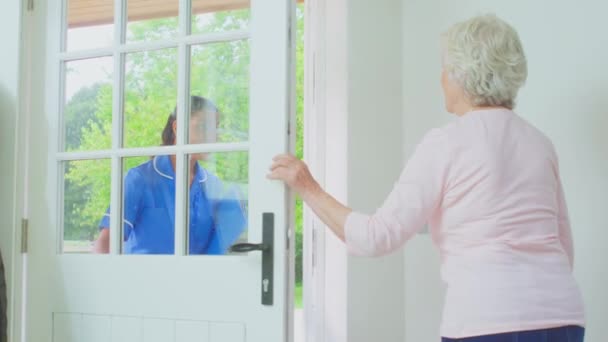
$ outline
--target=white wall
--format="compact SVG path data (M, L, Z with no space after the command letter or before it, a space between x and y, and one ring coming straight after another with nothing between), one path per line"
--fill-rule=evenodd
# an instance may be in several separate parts
M400 173L402 166L402 107L401 67L402 63L401 48L401 0L349 0L348 16L348 202L351 207L371 213L382 204ZM348 342L366 341L403 341L404 336L403 321L403 256L401 252L389 256L376 259L348 257Z
M318 172L330 193L356 210L371 213L380 206L401 172L403 151L402 112L401 0L331 0L311 0L316 5L325 6L326 18L316 26L324 34L314 37L321 41L321 50L313 52L316 59L315 82L321 90L308 108L311 117L322 122L319 129L320 139L314 143L322 145L318 153L325 170L319 173L313 162L313 172ZM324 239L324 265L325 287L324 336L320 339L329 342L361 342L365 341L400 342L404 340L403 271L403 253L399 252L387 257L372 259L347 256L345 246L328 232Z
M440 71L439 36L440 30L436 7L436 0L403 0L402 15L403 42L402 46L403 62L403 111L404 151L406 160L413 151L417 143L430 128L443 125L451 118L445 114L441 95L440 80ZM439 254L433 249L429 234L416 236L406 244L404 251L404 276L405 341L439 341L439 323L441 316L443 288L439 275Z
M0 40L3 44L0 56L0 171L2 175L0 179L0 251L4 260L7 275L8 297L10 306L13 290L13 265L15 249L13 232L18 220L14 217L15 151L16 127L17 115L17 96L19 88L18 73L18 64L20 13L20 1L3 1L0 10ZM9 313L9 326L11 322L11 317Z
M527 84L521 91L516 111L534 124L553 139L561 160L561 170L572 222L576 253L575 275L580 284L585 298L588 318L587 341L594 342L608 341L608 291L608 256L605 247L608 242L608 218L605 214L608 190L608 105L608 3L602 0L571 1L481 0L402 0L403 26L403 97L405 158L409 156L416 143L427 130L451 120L444 110L439 83L440 71L439 34L453 23L477 14L493 12L510 22L518 30L528 57L529 75ZM437 341L443 291L438 276L439 259L427 236L419 236L406 246L404 259L405 281L405 342Z

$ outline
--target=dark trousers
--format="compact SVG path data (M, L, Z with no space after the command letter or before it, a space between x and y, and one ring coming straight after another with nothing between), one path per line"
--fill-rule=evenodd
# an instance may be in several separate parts
M457 339L443 338L442 342L583 342L584 340L585 329L577 326L567 326L556 328L530 331L516 332L499 334Z
M7 288L6 284L4 267L1 254L0 252L0 342L7 342L8 337L7 306Z

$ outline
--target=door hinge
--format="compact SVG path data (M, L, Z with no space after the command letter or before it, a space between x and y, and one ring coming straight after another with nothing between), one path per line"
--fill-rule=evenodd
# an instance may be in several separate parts
M28 3L27 4L26 8L28 12L32 12L34 9L34 0L24 0Z
M24 218L22 218L21 223L21 253L27 253L28 251L28 229L29 223L28 219Z

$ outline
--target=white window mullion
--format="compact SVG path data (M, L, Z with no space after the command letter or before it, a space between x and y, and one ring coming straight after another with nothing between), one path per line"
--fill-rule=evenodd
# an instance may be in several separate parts
M175 255L186 255L186 234L188 221L186 218L186 211L189 201L187 201L187 188L189 163L182 148L186 143L186 135L189 118L189 74L190 70L189 59L189 46L185 43L184 38L189 35L190 27L190 0L179 0L179 34L180 42L178 48L178 72L177 127L176 144L179 148L176 154L175 221Z
M66 44L67 20L67 0L60 2L56 8L57 13L61 19L59 26L60 33L59 38L60 39L56 55L52 54L53 70L58 71L54 74L58 78L54 81L58 82L58 88L57 97L50 101L51 105L50 108L56 109L56 120L52 120L50 126L51 132L55 132L54 139L54 146L53 150L57 152L64 150L65 130L64 126L65 106L66 68L65 63L54 57L60 54L65 48ZM56 167L57 191L56 195L58 208L56 221L58 229L57 228L56 243L57 251L61 252L63 249L64 223L64 206L65 172L65 162L57 159ZM55 128L52 124L56 124Z
M147 42L141 42L122 44L116 48L115 46L106 48L102 48L77 51L67 51L61 52L59 56L62 61L70 61L94 58L112 56L117 50L122 53L127 53L159 50L169 48L174 48L180 46L180 44L193 45L200 45L227 42L242 40L250 37L248 30L239 30L237 31L206 33L193 36L187 36L157 41Z
M115 49L112 47L108 48L104 48L87 50L71 52L62 52L59 56L60 59L67 62L77 60L88 59L102 57L106 57L113 56Z
M57 147L56 151L64 151L65 142L65 99L66 71L65 63L57 61L60 64L59 68L59 95L57 98L57 113L59 113L57 123L57 128L53 131L57 132L55 143ZM57 202L59 207L57 212L62 214L58 216L58 223L57 227L61 227L56 231L61 232L57 236L58 251L63 251L64 221L64 198L66 161L62 161L58 159L57 162L57 184L59 185L57 189Z
M79 151L59 152L57 155L59 161L80 160L85 160L109 158L116 156L125 158L126 157L154 156L159 155L169 155L181 152L186 154L207 153L242 152L249 151L249 142L237 142L235 143L194 144L178 146L139 147L135 148L125 148L118 150L111 149L90 151Z
M176 198L175 205L175 255L186 255L186 232L185 228L188 221L185 219L186 207L187 204L186 199L185 187L186 181L186 173L187 165L185 162L185 156L183 152L178 152L176 155L176 183L175 194Z
M121 158L117 152L122 146L122 141L124 86L125 58L119 48L124 40L125 34L126 1L122 0L114 0L114 32L113 55L114 69L112 105L112 144L111 165L110 232L110 254L121 254L121 236L123 235L122 204L122 162Z
M250 37L250 33L248 29L243 30L239 30L223 32L218 32L195 35L180 38L181 41L186 43L190 45L198 45L216 43L235 41L246 39Z

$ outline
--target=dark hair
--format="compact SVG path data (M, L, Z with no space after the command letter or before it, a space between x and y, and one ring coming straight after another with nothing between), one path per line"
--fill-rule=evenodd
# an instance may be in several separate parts
M190 103L190 115L199 115L203 112L209 112L214 113L218 112L216 105L210 100L200 96L191 96ZM174 145L175 140L175 135L173 131L173 124L176 120L177 112L177 105L172 113L168 116L167 122L162 132L162 146Z

